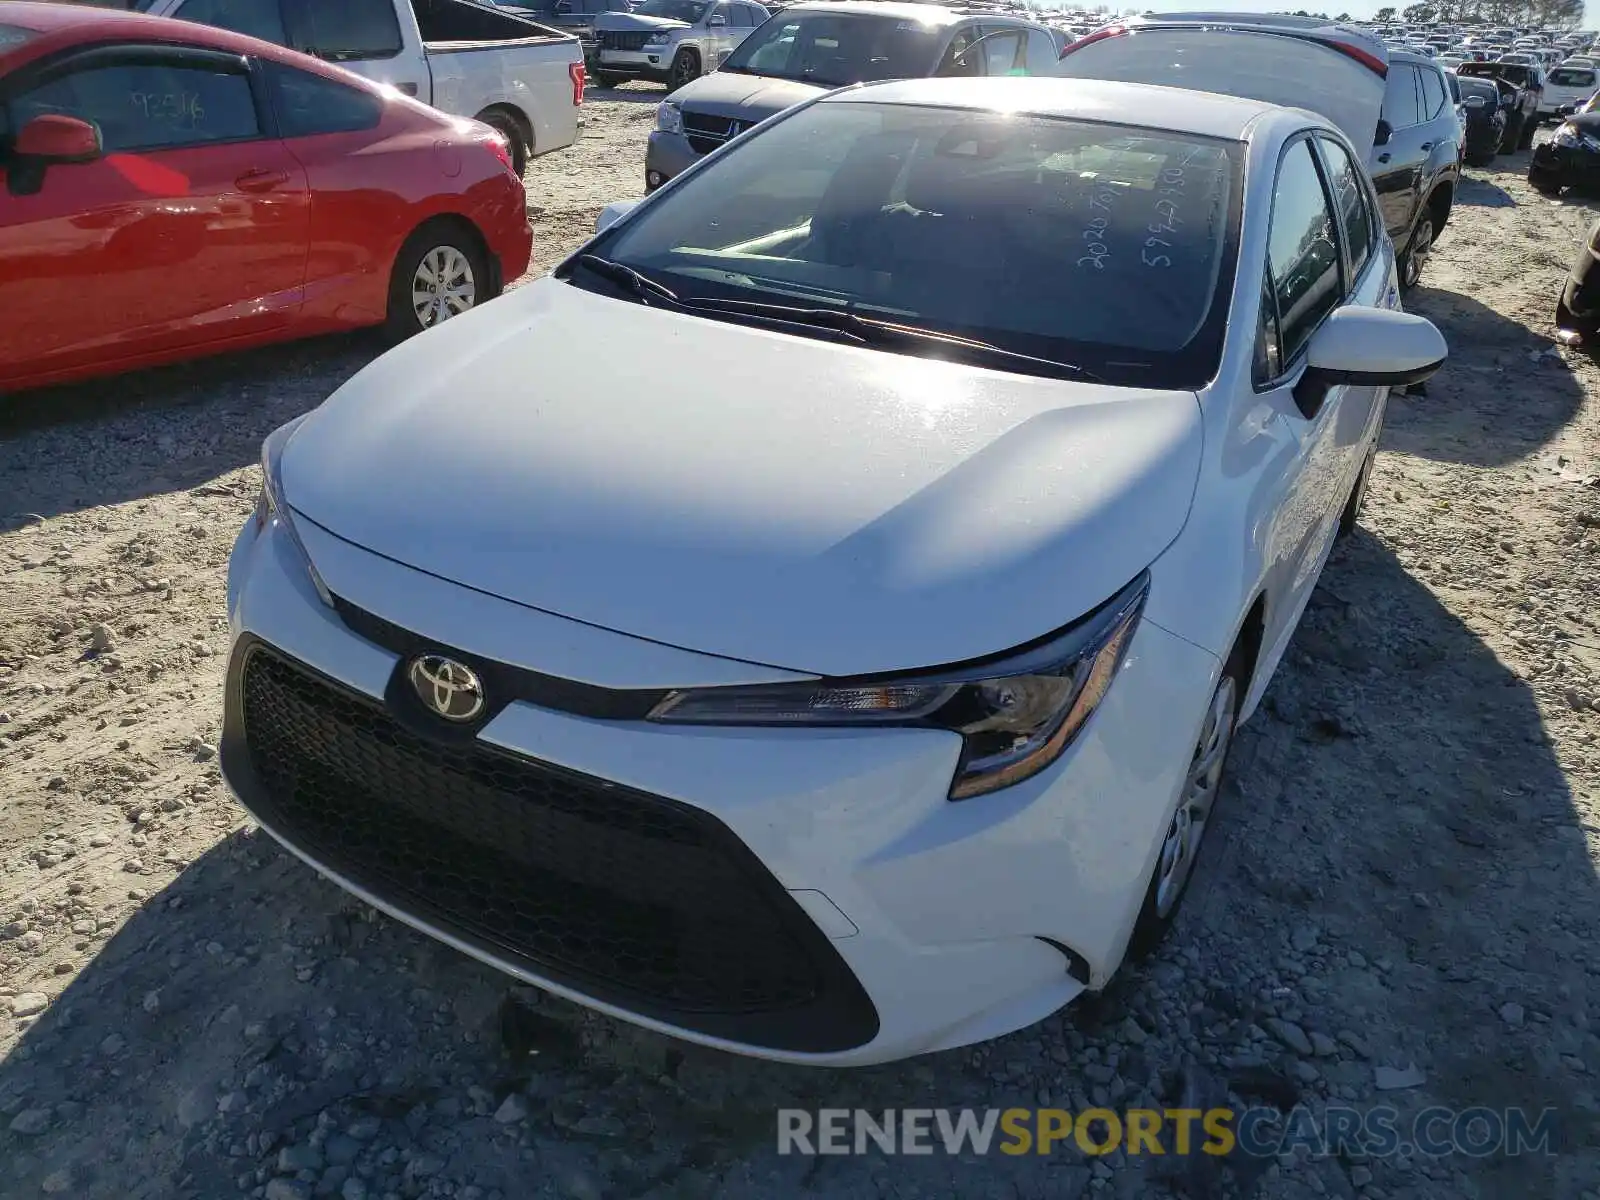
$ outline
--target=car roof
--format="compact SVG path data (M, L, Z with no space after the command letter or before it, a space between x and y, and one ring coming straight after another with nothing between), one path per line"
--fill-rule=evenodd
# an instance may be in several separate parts
M383 94L379 85L324 62L279 45L197 23L91 6L29 0L6 0L0 12L0 23L34 31L38 35L0 52L0 74L61 51L87 45L133 41L192 46L272 59L336 81L353 88Z
M857 102L997 110L1121 123L1192 135L1242 141L1249 127L1263 115L1283 110L1274 105L1234 97L1149 84L1137 84L1078 78L1033 77L932 78L891 81L842 90L823 98L821 102Z
M801 0L784 10L790 14L799 11L821 11L855 15L888 17L892 19L909 20L931 25L945 25L971 18L972 14L957 8L935 4L889 0Z

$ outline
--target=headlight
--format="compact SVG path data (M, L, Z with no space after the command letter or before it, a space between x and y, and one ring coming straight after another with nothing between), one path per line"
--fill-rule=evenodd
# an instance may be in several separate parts
M670 34L666 32L657 32L649 35L646 39L645 45L665 45L670 39Z
M964 748L949 794L953 801L992 792L1026 780L1052 764L1083 729L1107 693L1131 641L1148 592L1149 576L1146 572L1088 616L1034 644L1000 657L953 667L873 678L820 680L813 683L712 688L670 692L648 716L652 721L731 725L793 725L826 726L887 725L949 729L963 734Z
M1579 137L1577 129L1568 122L1558 128L1552 138L1553 144L1565 147L1576 147L1579 143Z
M262 449L262 466L263 480L253 519L259 536L273 521L279 524L298 554L321 601L329 607L333 607L333 598L313 564L295 528L291 512L284 498L281 476L281 461L285 446L306 416L302 415L277 429L265 439Z
M670 134L681 134L683 130L683 121L681 110L673 102L667 101L661 103L658 107L656 122L657 131Z

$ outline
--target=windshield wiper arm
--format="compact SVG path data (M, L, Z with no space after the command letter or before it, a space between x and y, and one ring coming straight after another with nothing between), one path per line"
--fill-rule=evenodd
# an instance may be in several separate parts
M577 256L576 263L613 282L621 285L647 306L657 303L669 308L684 309L684 303L671 289L630 267L594 254L587 253Z
M849 310L796 306L732 299L697 299L686 302L690 308L724 311L755 318L825 329L876 346L914 344L948 348L971 355L1035 369L1035 373L1071 376L1093 382L1106 382L1103 378L1076 364L1025 354L986 342L955 334L861 316Z

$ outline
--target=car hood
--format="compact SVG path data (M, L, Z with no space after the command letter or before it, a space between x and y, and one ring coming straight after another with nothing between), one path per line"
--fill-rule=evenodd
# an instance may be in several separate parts
M717 116L763 119L825 92L828 88L799 81L717 70L692 82L674 93L672 101L685 111Z
M1199 470L1201 435L1196 396L1025 377L717 322L584 291L548 277L407 342L361 371L304 421L284 451L281 480L291 509L335 535L406 565L530 607L681 648L825 676L940 665L998 652L1040 637L1092 609L1149 565L1184 526Z
M679 20L625 13L597 14L592 23L597 32L656 31L690 28L689 24Z

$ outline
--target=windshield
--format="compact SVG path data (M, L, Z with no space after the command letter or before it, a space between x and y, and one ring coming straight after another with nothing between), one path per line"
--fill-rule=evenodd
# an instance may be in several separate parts
M725 61L723 69L834 86L888 79L924 76L932 72L941 43L934 28L914 20L823 12L800 11L777 17L744 40Z
M1596 73L1593 69L1579 68L1558 68L1549 75L1548 81L1551 85L1563 87L1572 87L1593 88L1596 83Z
M1113 124L945 108L829 101L810 106L725 149L591 249L688 298L731 299L844 311L989 343L1014 353L1075 364L1113 382L1152 387L1201 387L1217 368L1237 242L1240 144Z
M706 0L646 0L631 10L636 15L677 20L691 25L697 23L711 5Z

